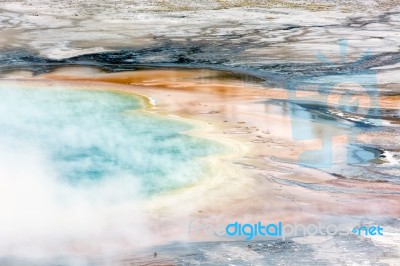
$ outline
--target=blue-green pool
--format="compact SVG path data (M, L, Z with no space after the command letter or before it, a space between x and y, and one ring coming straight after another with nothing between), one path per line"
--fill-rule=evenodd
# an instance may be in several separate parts
M140 110L142 103L140 98L118 92L45 88L4 87L0 88L0 143L9 147L33 146L52 163L51 168L55 169L54 179L76 187L82 184L96 184L99 180L122 176L127 177L140 184L140 190L145 196L184 186L197 181L206 172L206 166L198 158L220 152L223 148L218 144L204 139L192 137L181 133L190 129L192 125L162 116L147 113Z

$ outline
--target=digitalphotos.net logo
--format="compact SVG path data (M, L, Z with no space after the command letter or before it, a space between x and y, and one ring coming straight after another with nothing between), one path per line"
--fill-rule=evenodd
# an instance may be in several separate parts
M189 236L217 237L226 238L232 238L236 240L244 240L248 241L253 240L266 240L279 239L283 241L291 237L306 236L314 236L318 235L323 236L336 236L334 235L344 236L353 234L359 236L383 236L383 232L384 228L380 225L363 225L352 228L349 229L348 225L340 224L332 224L324 225L320 223L316 224L311 223L306 225L300 223L290 224L285 224L281 221L274 223L266 223L260 221L256 223L240 223L237 221L227 224L205 223L193 221L190 221L188 227Z

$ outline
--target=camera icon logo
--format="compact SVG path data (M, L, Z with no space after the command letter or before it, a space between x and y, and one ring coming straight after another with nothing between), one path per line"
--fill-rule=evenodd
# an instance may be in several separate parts
M332 123L338 123L332 129L338 128L340 124L347 125L347 129L339 130L324 130L323 134L317 134L308 128L307 124L313 117L304 117L304 113L300 112L294 108L290 111L290 116L293 140L300 142L304 142L318 139L320 144L318 148L310 144L310 149L302 152L297 160L300 165L327 170L332 169L335 160L349 164L358 163L351 154L360 132L366 128L372 129L377 128L381 125L378 88L376 71L368 67L366 63L371 58L371 54L368 50L356 62L346 62L348 44L347 40L338 40L341 61L336 64L318 51L316 58L322 63L320 71L316 71L311 75L292 79L286 82L286 87L288 94L288 99L290 103L321 111L321 110L335 119ZM333 156L333 149L337 140L341 141L346 150L345 157L339 159Z

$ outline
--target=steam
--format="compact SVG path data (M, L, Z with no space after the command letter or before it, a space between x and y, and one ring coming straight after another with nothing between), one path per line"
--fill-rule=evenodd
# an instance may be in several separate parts
M0 257L13 256L25 258L37 258L86 254L111 254L115 252L151 244L157 238L148 228L149 223L142 206L148 196L196 181L197 176L192 174L202 172L202 166L192 158L215 152L204 142L178 133L189 128L185 125L148 116L134 109L139 108L139 100L109 92L96 92L55 89L24 89L16 87L0 87Z
M143 244L150 244L151 234L147 229L144 213L140 208L139 191L140 184L129 176L123 176L106 179L93 186L82 186L75 188L55 181L57 175L52 167L52 163L37 148L26 146L18 149L7 147L3 142L0 148L0 211L1 215L0 224L0 254L25 257L40 257L78 254L94 252L111 253L126 248L126 245L137 246L138 240Z

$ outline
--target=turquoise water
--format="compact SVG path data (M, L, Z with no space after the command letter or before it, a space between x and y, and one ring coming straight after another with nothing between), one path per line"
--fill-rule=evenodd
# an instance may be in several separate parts
M115 92L36 88L34 89L11 87L0 87L0 144L17 149L21 147L32 147L49 161L54 172L54 179L75 186L93 184L103 179L125 176L140 184L140 192L149 195L187 185L197 181L205 171L205 166L197 158L220 152L222 147L213 142L181 134L181 132L191 129L191 125L163 117L144 113L138 110L141 106L141 99Z

